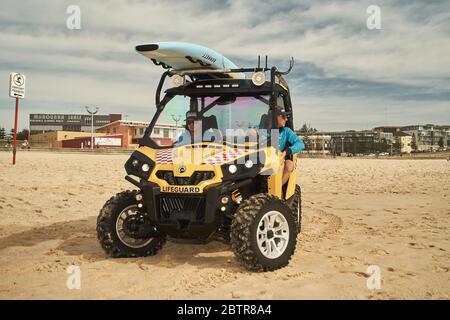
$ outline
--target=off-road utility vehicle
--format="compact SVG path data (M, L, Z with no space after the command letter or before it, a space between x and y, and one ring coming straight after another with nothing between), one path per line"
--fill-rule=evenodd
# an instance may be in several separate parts
M210 70L203 65L196 69L184 70L173 70L169 65L160 80L156 94L156 111L137 148L125 164L126 178L137 190L120 192L106 202L98 217L97 224L98 239L103 249L112 257L132 257L154 255L161 249L167 239L189 239L202 242L218 240L230 243L238 262L247 269L253 271L271 271L287 265L296 248L296 239L301 227L301 191L296 182L296 171L292 173L287 183L282 185L283 166L286 154L278 149L278 129L275 119L275 108L281 106L288 112L292 111L289 88L282 76L290 71L293 65L293 58L288 72L281 72L275 67L267 68L267 56L265 67L260 67L260 58L256 68L221 69ZM186 133L184 122L187 114L201 129L200 137L193 137L187 141L177 137ZM159 99L166 77L170 77L177 86L167 89L164 98ZM251 78L237 78L229 75L253 73ZM287 127L294 128L292 115L287 122ZM296 154L288 156L296 163ZM266 73L271 79L265 80Z

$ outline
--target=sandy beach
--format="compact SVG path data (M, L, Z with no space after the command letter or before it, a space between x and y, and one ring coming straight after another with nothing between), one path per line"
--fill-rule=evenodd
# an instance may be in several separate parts
M112 259L105 255L97 241L95 227L97 215L106 200L116 193L134 187L123 179L125 173L123 167L128 155L72 154L20 151L17 155L17 166L11 166L11 152L0 152L0 299L283 299L450 299L450 163L444 160L334 159L303 159L299 162L298 175L303 191L303 230L298 238L297 250L288 267L269 273L250 273L241 268L227 245L215 242L204 245L197 245L168 242L156 256L132 259ZM68 275L65 271L69 265L79 265L81 272L81 289L69 290L66 285ZM381 289L367 289L368 269L373 264L381 269Z

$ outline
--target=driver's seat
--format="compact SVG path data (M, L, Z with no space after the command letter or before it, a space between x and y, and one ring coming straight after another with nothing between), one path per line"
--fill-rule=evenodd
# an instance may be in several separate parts
M262 114L264 115L261 115L259 126L259 129L268 129L269 122L269 118L267 114Z
M210 115L212 116L205 117L203 118L202 127L202 133L204 141L208 141L213 142L222 139L222 135L221 134L219 130L218 132L218 125L217 120L215 115ZM211 129L215 129L216 130L211 130Z
M214 115L209 115L211 116L205 117L202 120L202 129L203 133L208 130L211 129L218 129L218 125L216 116Z

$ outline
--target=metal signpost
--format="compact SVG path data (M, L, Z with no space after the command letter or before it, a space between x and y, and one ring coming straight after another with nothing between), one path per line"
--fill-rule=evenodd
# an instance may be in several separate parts
M26 78L24 74L14 72L10 72L10 86L9 93L10 97L15 98L15 115L13 145L13 165L15 165L16 159L16 152L17 134L18 112L19 102L18 98L23 99L25 96L25 82Z

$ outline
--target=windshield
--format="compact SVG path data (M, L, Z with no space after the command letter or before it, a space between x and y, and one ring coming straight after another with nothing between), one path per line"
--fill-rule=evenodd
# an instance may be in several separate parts
M227 129L241 129L245 130L249 128L253 128L258 129L260 126L262 116L267 114L269 108L268 103L268 97L260 97L262 96L254 97L252 96L248 97L222 97L220 100L219 97L207 98L205 100L205 107L217 100L217 104L202 114L205 118L210 117L215 118L217 121L218 128L224 135Z
M245 135L248 129L258 129L267 128L267 115L269 108L269 96L259 96L237 97L233 95L226 96L202 97L194 97L176 96L167 103L158 118L150 134L150 138L159 146L171 146L181 144L187 144L204 141L213 141L221 143L227 137Z
M188 110L189 112L190 101L190 97L180 96L175 96L165 105L164 109L159 116L150 134L150 138L159 146L172 146L185 129L186 122L185 121L185 115Z

